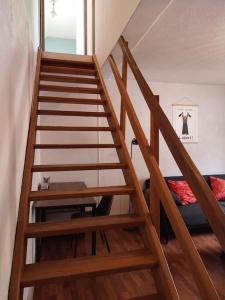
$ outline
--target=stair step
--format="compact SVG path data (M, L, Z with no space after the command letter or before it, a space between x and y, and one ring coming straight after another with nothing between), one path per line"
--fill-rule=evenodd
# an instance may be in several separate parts
M68 126L36 126L36 130L43 131L114 131L117 130L113 127L86 127Z
M93 69L95 68L95 64L91 61L87 61L76 59L78 60L71 59L65 58L67 59L61 59L57 57L58 58L50 57L42 57L41 62L42 65L55 66L63 66L87 68ZM83 59L83 56L82 57Z
M40 80L43 81L60 82L72 83L89 84L98 84L99 82L99 80L95 78L76 77L69 76L51 75L41 74L40 76Z
M90 148L119 148L122 146L118 144L35 144L34 147L34 149L73 149Z
M26 229L25 234L26 238L46 237L51 236L69 235L71 234L101 230L106 230L118 228L126 228L140 226L144 226L144 219L135 215L118 215L116 216L111 216L89 217L85 217L66 221L56 222L48 222L29 224Z
M47 73L64 74L85 75L88 76L96 76L96 70L92 69L84 68L68 67L54 66L42 65L41 68L41 72Z
M39 102L50 103L59 103L74 104L78 104L95 105L102 105L106 104L106 100L97 100L93 99L75 98L69 98L53 97L43 96L39 96L38 99Z
M158 266L158 263L155 257L146 250L138 250L120 254L116 254L100 257L96 256L96 257L69 259L55 261L43 262L36 264L30 264L25 266L22 274L21 283L22 286L25 287L31 286L39 284L56 282L58 281L72 279L84 278L109 274L116 273L125 272L149 268L154 268Z
M41 191L36 191L30 192L29 199L31 201L49 200L66 199L73 198L90 197L99 196L120 195L127 195L132 194L135 192L134 188L127 186L107 186L105 187L92 187L83 189L79 189L64 191L55 191L51 190Z
M111 113L101 112L95 112L77 111L70 111L52 110L37 110L37 114L40 115L51 115L68 116L80 116L97 117L108 117L112 114Z
M92 170L97 170L116 169L127 169L127 164L121 163L98 163L96 164L69 164L49 165L33 165L31 169L32 172L47 172L66 171L73 171Z
M100 94L104 91L100 88L95 88L77 87L66 86L48 85L39 85L39 91L51 91L56 92L71 93L75 93L92 94Z

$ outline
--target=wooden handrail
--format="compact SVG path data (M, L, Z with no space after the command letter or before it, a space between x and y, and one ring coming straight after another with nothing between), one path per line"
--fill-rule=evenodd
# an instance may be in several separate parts
M210 300L215 299L220 299L213 284L208 274L196 248L180 214L169 190L164 180L154 155L141 126L131 101L125 87L115 62L112 56L110 56L109 61L118 87L121 94L121 99L123 99L126 111L139 145L141 151L149 171L155 179L158 185L157 193L162 202L171 224L188 262L191 267L193 276L201 294L202 298Z
M120 37L119 42L124 55L131 69L148 106L154 116L160 130L179 168L186 179L197 199L200 206L207 217L210 225L217 237L224 252L225 250L225 219L224 214L218 203L215 199L210 188L209 187L202 176L176 134L171 124L160 106L157 102L154 95L151 90L138 67L123 37Z
M121 108L120 113L121 111L120 118L120 127L125 138L126 121L126 113L125 108L123 102L124 102L122 98L121 100ZM122 70L122 79L125 86L126 88L127 86L127 74L128 64L126 59L124 55L123 57ZM128 43L127 44L128 46Z
M95 63L97 72L97 76L100 82L101 88L103 88L106 99L107 105L104 105L105 112L111 111L111 116L108 120L109 126L115 125L116 129L116 133L112 133L112 137L115 143L119 143L121 145L121 149L118 149L117 152L119 159L125 162L129 167L130 172L123 171L125 181L127 185L134 186L136 191L136 195L138 199L131 198L132 204L137 208L137 212L143 217L146 223L146 237L147 243L151 250L156 256L160 265L162 272L156 272L154 277L156 277L157 284L163 283L160 289L164 295L164 291L167 291L167 295L165 295L165 299L174 300L178 300L180 299L178 294L173 280L164 254L158 237L155 228L152 224L148 208L141 189L140 184L137 177L127 148L122 130L120 128L110 97L103 79L98 62L96 56L93 57Z
M34 153L33 144L35 144L35 129L37 118L36 112L38 105L38 95L39 81L41 60L42 50L39 48L37 56L36 70L34 86L34 91L31 110L31 115L29 127L28 138L26 150L26 159L24 165L22 185L18 215L16 234L13 257L13 262L11 276L10 280L8 300L17 300L22 299L22 292L20 288L21 276L26 259L26 253L27 241L24 234L26 226L28 222L29 208L29 203L28 199L31 188L32 182L32 178L31 167L33 163L34 157Z

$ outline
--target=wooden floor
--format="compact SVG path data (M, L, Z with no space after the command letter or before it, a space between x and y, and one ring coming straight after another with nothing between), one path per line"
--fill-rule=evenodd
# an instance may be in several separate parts
M49 284L41 287L35 288L34 295L34 300L98 300L145 299L149 299L145 296L156 293L154 282L149 270L142 270L128 273L97 277L98 278L85 279L67 282L60 284ZM209 233L194 234L194 241L220 295L221 299L225 299L225 258L221 258L221 250L213 234ZM175 240L171 240L168 245L163 246L167 257L181 300L190 300L200 299L198 292L190 274L189 270L178 244ZM139 233L136 231L131 232L122 230L117 231L108 231L107 236L113 253L140 248L143 247ZM71 245L71 237L48 238L43 242L42 255L41 260L58 259L73 256ZM84 237L80 237L78 244L77 256L89 255L91 250L91 239L89 233ZM97 243L97 254L108 254L98 234Z

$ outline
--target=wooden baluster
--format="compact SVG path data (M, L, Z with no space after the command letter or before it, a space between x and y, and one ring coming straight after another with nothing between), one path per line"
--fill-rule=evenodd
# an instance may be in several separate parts
M154 177L152 177L149 192L149 205L153 223L156 229L158 235L160 238L160 200L158 196L156 191L157 187L157 181L156 183ZM150 137L150 143L152 150L152 152L158 164L159 164L159 129L156 121L152 113L151 112ZM157 100L159 104L159 96L155 96L156 102Z
M120 127L122 131L124 137L125 137L126 119L126 112L124 104L123 96L121 96L121 106L120 123ZM127 69L128 65L127 60L124 54L123 56L122 73L122 80L124 84L124 85L127 89ZM126 43L128 47L128 42L126 42Z

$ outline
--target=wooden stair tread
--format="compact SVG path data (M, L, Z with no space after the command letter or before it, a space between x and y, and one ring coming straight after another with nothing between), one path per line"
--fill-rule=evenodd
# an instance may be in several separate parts
M51 200L64 199L75 198L88 197L97 196L118 195L127 195L131 194L135 192L134 188L133 188L129 186L108 186L104 187L92 187L83 189L79 189L63 191L55 191L51 190L41 191L36 191L30 192L29 199L30 201Z
M92 69L79 68L73 67L68 67L54 66L42 65L41 68L41 72L47 73L62 74L73 74L78 75L95 76L96 74L96 70Z
M37 127L36 125L36 130L45 131L113 131L117 130L113 127L92 127L94 126L89 127L83 126L85 127L77 126L47 126L41 125L43 126L38 125Z
M34 149L73 149L90 148L119 148L122 146L118 144L35 144L34 147Z
M112 114L109 113L103 112L95 112L77 111L71 111L53 110L37 110L37 114L40 115L51 115L68 116L80 116L97 117L108 117Z
M73 83L90 84L98 84L99 82L99 80L95 78L93 78L77 77L58 75L53 75L41 74L40 76L40 80L43 81L60 82Z
M121 163L96 163L92 164L69 164L41 165L33 165L31 169L32 172L40 172L67 171L72 171L91 170L96 170L115 169L125 169L127 168L127 164Z
M93 68L95 66L91 55L81 55L67 54L59 53L47 52L43 52L42 54L41 63L43 64L51 62L56 63L61 63L59 62L70 64L71 66L71 64L88 66Z
M144 222L143 218L135 215L119 215L117 216L111 216L89 217L85 217L77 219L67 220L69 221L53 222L49 222L29 224L26 229L25 234L27 238L39 237L56 236L86 232L101 230L106 230L116 228L126 228L136 226L143 226Z
M42 283L53 282L66 279L86 278L87 277L104 275L108 274L124 272L148 268L154 268L158 266L158 263L155 257L146 250L138 250L120 254L115 254L107 256L82 258L43 262L36 264L30 264L25 266L22 274L21 283L23 287L30 286Z
M75 93L92 94L100 94L102 93L102 89L100 88L96 88L78 87L64 86L50 85L46 85L40 84L39 86L39 90L42 91L52 91L56 92L71 93Z
M77 98L73 98L57 97L39 96L38 99L39 102L50 103L59 103L74 104L78 104L95 105L102 105L106 104L106 100L99 100L91 99Z

